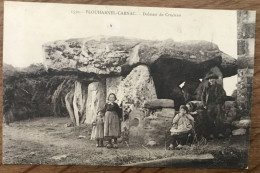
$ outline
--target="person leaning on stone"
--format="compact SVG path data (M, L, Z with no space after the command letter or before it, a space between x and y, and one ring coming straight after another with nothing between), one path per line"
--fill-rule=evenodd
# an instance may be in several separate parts
M225 101L226 93L222 85L219 84L215 81L219 78L215 75L211 75L206 78L210 82L203 89L202 95L201 96L201 100L203 105L206 110L207 114L207 130L209 134L209 138L212 139L216 136L220 138L225 137L223 136L224 124L223 125L224 117L224 113L222 109L223 106Z

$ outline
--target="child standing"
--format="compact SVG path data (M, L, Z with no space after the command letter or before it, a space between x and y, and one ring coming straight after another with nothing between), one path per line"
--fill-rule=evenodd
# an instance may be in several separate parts
M188 112L188 108L184 105L181 105L179 111L180 111L173 119L172 125L173 123L173 125L171 129L170 129L172 140L171 145L170 143L169 149L173 149L175 144L177 141L177 137L181 138L182 137L186 137L193 127L194 125L194 119L191 115L186 112ZM182 146L181 141L180 143L177 147L177 148L181 148Z
M103 146L104 132L104 119L103 115L101 111L98 111L96 118L93 120L92 125L93 126L92 133L91 137L96 140L97 144L96 142L96 147L103 147L104 145Z
M113 148L111 147L117 148L117 138L120 137L121 129L120 125L122 117L122 111L121 109L115 101L117 99L115 94L114 93L110 93L108 97L108 101L105 106L104 113L105 111L104 124L104 136L108 141L107 148ZM113 146L112 144L112 139L114 142Z

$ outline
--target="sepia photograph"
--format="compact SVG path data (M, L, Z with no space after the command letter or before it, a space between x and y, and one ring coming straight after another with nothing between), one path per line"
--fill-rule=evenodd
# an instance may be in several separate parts
M142 167L193 168L226 168L247 169L249 151L254 65L255 23L255 11L166 8L92 5L24 2L14 2L4 1L3 81L3 133L2 158L3 164L65 165L127 166Z

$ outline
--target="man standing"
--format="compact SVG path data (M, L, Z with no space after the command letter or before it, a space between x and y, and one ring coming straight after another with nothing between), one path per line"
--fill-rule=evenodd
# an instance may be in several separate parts
M224 124L223 126L224 116L222 108L224 104L226 95L226 93L222 85L221 85L215 82L219 78L215 75L211 75L205 78L209 80L208 86L207 84L203 89L202 95L201 96L201 100L205 109L207 110L207 114L208 124L207 123L208 128L209 138L213 139L214 135L220 138L224 137L223 134Z

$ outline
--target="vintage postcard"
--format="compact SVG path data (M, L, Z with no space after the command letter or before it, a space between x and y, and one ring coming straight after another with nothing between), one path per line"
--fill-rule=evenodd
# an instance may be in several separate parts
M87 165L153 167L234 168L246 169L248 166L249 136L251 119L252 92L254 64L255 11L216 10L113 6L18 2L11 2L5 1L4 6L3 99L3 164Z

